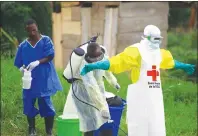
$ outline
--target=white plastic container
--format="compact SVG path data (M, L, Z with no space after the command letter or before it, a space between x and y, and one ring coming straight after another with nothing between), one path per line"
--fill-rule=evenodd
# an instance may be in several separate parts
M75 78L75 76L78 71L84 57L85 56L79 56L73 52L71 58L71 63L73 75ZM70 59L63 73L64 75L67 79L71 79L72 77L71 69L70 64Z
M31 87L32 77L31 76L31 72L25 69L24 70L24 76L22 78L23 85L23 89L30 89Z

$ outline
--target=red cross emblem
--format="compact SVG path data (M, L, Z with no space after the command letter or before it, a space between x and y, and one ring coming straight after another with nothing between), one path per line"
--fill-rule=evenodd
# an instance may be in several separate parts
M159 76L159 72L156 70L156 65L152 65L152 70L151 71L147 71L147 76L152 76L152 81L157 81L157 76Z

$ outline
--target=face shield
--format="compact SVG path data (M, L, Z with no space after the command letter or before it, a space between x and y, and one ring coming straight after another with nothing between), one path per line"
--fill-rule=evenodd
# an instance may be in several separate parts
M149 42L147 42L152 49L155 49L160 48L161 42L162 44L162 38L164 37L158 36L143 36L144 41L145 39Z

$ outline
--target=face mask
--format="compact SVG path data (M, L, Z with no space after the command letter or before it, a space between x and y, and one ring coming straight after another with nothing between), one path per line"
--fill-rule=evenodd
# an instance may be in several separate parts
M148 45L153 49L157 49L160 48L161 42L161 38L152 37L148 36L150 37L147 37L148 41Z
M152 49L156 49L160 48L160 46L161 42L156 43L150 42L149 45Z

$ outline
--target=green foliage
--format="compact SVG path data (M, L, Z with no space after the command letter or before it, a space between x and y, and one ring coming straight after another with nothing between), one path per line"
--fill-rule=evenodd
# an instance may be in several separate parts
M195 29L194 31L186 32L179 32L181 33L175 32L168 32L168 48L176 47L178 48L182 47L184 49L188 49L193 50L197 48L197 32Z
M25 30L25 21L30 18L31 18L35 19L38 25L40 32L45 35L52 36L52 25L51 14L52 10L49 2L11 2L5 1L7 2L1 2L1 10L0 8L1 14L1 18L3 18L1 21L2 28L8 33L10 37L16 37L20 44L27 36L27 34ZM5 58L14 57L16 47L15 44L13 49L13 45L5 36L1 36L1 48L2 50L1 55Z
M168 49L172 54L174 59L175 59L182 62L187 63L193 64L197 64L197 33L196 31L192 31L187 33L183 32L177 33L172 32L168 32L168 46L167 44ZM189 77L181 70L171 70L167 72L172 76L175 77L179 77L184 79L191 78L194 80L196 79L196 74L193 74L195 75Z
M48 2L41 2L37 1L39 2L22 2L26 5L28 5L28 7L31 7L32 11L30 14L31 18L32 18L37 21L38 27L41 33L47 35L51 37L52 35L52 17L51 19L52 10L50 6L50 3Z
M1 37L1 48L0 46L1 50L1 57L4 58L13 58L15 54L16 49L12 43L7 41L8 40L4 37Z
M182 26L186 27L188 23L188 21L190 17L190 8L171 8L170 6L169 13L168 22L170 27L173 28L178 26Z
M26 5L20 2L1 2L1 15L3 19L2 20L2 26L6 32L7 31L11 36L14 36L18 38L16 39L22 40L26 35L24 27L24 21L28 19L30 16L30 12L31 14L32 9Z
M49 2L9 2L5 1L7 2L1 2L1 15L3 19L2 22L2 26L6 32L7 31L11 36L16 36L20 43L25 37L26 39L25 25L25 21L30 18L31 18L35 19L39 27L39 28L43 35L44 34L51 36L52 25L51 16L51 8Z

